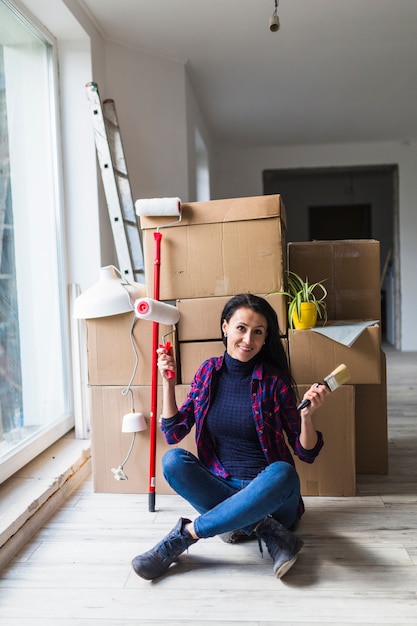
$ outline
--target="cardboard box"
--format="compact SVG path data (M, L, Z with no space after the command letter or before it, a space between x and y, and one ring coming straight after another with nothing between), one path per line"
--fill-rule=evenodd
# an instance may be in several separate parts
M346 365L351 375L350 384L379 384L381 380L381 337L380 326L376 324L365 329L354 343L349 347L311 330L288 330L290 364L292 375L298 384L306 383L311 384L315 381L320 381L340 364Z
M86 320L87 342L88 381L90 385L128 385L135 367L136 357L131 341L131 327L134 314L129 313L121 315ZM132 335L138 358L137 370L131 384L138 385L150 385L152 376L152 359L153 347L152 340L153 326L152 321L136 319ZM162 343L162 336L172 331L174 327L160 324L159 329L159 336ZM175 336L171 335L165 338L172 343L175 352Z
M307 277L311 283L326 279L325 286L328 291L328 296L325 300L329 319L333 320L354 319L381 319L380 260L380 245L378 240L338 240L333 241L293 242L288 243L288 268L303 278Z
M324 445L319 455L312 464L308 464L294 457L296 468L300 477L302 496L354 496L356 491L355 436L355 389L353 385L346 385L341 387L334 393L328 396L324 405L313 416L315 428L323 433ZM310 385L299 385L298 390L301 398Z
M165 300L233 295L242 292L265 293L282 290L285 261L285 211L280 195L265 196L220 200L183 204L182 222L161 229L160 299ZM152 292L153 272L155 253L154 233L157 227L165 225L169 220L165 217L140 217L143 239L146 277L148 294Z
M182 384L185 385L190 384L199 366L207 359L214 356L219 356L223 355L225 351L225 347L222 341L217 341L186 342L179 344L180 366L180 379Z
M93 484L95 493L128 493L147 494L149 489L149 443L150 429L137 433L132 453L124 468L128 481L120 481L115 479L111 469L119 467L126 457L132 440L132 434L121 432L123 415L131 411L131 401L129 396L122 396L123 387L103 386L95 386L89 388L91 412L91 439ZM161 471L161 460L164 453L172 447L166 443L158 425L157 430L156 457L156 494L173 494L172 490L166 482ZM138 386L133 389L136 410L143 413L149 425L151 390L150 386ZM196 453L194 430L178 445ZM176 385L177 403L182 404L189 390L189 386ZM158 413L159 415L162 399L162 387L158 387Z
M381 350L381 383L374 385L357 385L355 389L356 448L356 470L358 474L388 474L388 445L387 400L386 359L385 353Z
M178 323L178 338L179 342L190 341L221 340L221 326L220 328L221 315L224 307L229 300L231 296L218 296L220 297L203 298L183 299L177 300L176 305L180 312L180 319ZM265 298L271 305L277 314L280 331L282 336L286 335L287 321L287 310L286 297L280 294L270 294ZM256 294L258 295L265 296L265 294Z

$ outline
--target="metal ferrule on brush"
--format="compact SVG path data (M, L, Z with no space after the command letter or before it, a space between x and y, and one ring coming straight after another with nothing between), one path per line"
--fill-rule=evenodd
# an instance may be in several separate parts
M340 385L336 377L332 374L330 374L324 378L324 384L328 387L331 392L335 391Z

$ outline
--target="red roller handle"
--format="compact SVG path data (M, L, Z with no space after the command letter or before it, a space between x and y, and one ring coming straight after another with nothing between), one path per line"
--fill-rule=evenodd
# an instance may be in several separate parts
M157 424L157 377L158 373L157 364L157 355L159 328L158 322L152 322L153 331L152 336L152 365L151 388L150 434L149 474L148 487L148 508L150 512L155 512L155 499L156 491L155 487L156 481L156 446ZM154 270L154 299L159 301L160 266L161 262L160 254L162 234L157 230L154 234L155 247Z
M158 347L166 349L169 355L172 355L172 349L171 344L169 341L164 344L160 344L160 346ZM168 379L172 379L175 378L175 373L171 370L167 370L166 373L166 375Z

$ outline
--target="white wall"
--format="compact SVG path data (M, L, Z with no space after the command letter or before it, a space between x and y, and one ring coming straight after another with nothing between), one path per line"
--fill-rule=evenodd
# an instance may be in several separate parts
M414 288L414 276L417 265L417 248L415 241L417 230L417 143L384 143L344 144L309 146L291 146L276 148L241 150L224 149L219 151L217 166L217 174L212 189L214 198L258 195L262 195L262 170L268 169L371 165L396 164L399 169L399 236L400 270L401 326L400 346L403 351L417 351L417 334L415 330L414 315L417 305L417 292Z
M211 139L209 130L206 125L188 77L186 77L186 113L188 144L188 163L189 193L187 197L182 199L191 202L198 200L211 200L211 183L210 185L211 174L214 169L214 149ZM197 181L199 162L202 154L198 154L198 147L196 141L196 132L204 144L208 163L207 162L208 170L207 175L208 183L204 199L197 188Z
M107 42L105 59L106 81L106 92L101 96L114 99L116 107L134 200L141 198L171 196L177 196L183 199L188 197L187 134L185 80L185 69L182 63L165 59L112 43Z

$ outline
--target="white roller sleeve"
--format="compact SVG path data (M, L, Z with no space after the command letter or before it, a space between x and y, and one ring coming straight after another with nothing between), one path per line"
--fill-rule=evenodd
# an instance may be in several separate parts
M164 198L138 199L135 203L136 212L138 216L150 216L154 217L161 216L179 216L181 213L181 203L180 199L176 197L172 198L165 197Z
M174 306L149 298L140 298L135 301L134 308L136 317L163 324L172 325L178 322L180 315L179 310Z

